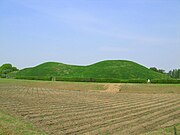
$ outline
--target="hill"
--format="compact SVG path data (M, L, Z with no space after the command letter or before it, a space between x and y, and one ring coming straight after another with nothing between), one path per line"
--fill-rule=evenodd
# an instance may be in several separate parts
M55 77L63 80L63 78L78 78L91 79L91 81L101 79L128 80L137 80L158 79L163 79L167 78L167 76L163 74L155 72L141 65L131 61L121 60L109 60L105 61L102 61L91 65L85 66L68 65L66 64L54 62L50 62L44 63L35 67L29 68L24 69L19 71L16 75L20 78L35 77Z

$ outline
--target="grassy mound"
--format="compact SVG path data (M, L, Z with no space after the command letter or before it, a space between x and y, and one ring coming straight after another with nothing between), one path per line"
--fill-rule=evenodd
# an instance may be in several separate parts
M117 80L136 80L157 79L166 79L167 77L166 75L159 73L153 71L145 67L134 62L123 60L107 60L90 65L86 66L81 66L62 64L64 63L50 62L44 63L35 67L29 68L24 69L17 72L16 76L20 78L24 78L25 79L29 77L37 79L43 80L43 77L46 81L48 77L56 77L60 79L58 80L68 79L66 78L77 80L81 81L80 77L81 78L83 78L87 80L90 79L89 81L99 81L103 80L105 81L103 82L108 82L104 80L112 79Z

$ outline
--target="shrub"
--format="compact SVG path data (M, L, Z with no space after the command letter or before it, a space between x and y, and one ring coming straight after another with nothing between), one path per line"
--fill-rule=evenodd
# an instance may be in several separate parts
M105 83L147 83L147 80L143 79L139 79L127 80L121 80L114 78L85 78L69 77L61 77L57 76L59 77L49 76L16 76L16 79L20 79L35 80L39 80L52 81L52 78L55 78L56 81L62 81L79 82L97 82L102 83L100 82ZM151 80L151 83L170 84L180 84L180 80L174 79L168 79L164 80L162 79L160 80Z
M33 80L40 80L51 81L51 77L45 76L16 76L16 79L20 79Z
M180 79L168 79L166 80L151 80L152 83L156 83L167 84L180 84Z

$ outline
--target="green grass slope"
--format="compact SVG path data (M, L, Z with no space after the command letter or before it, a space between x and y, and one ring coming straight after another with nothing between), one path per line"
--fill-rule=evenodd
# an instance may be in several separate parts
M139 79L163 79L167 78L167 76L163 74L155 72L141 65L131 61L121 60L107 60L90 65L86 66L81 66L69 65L61 63L51 62L44 63L35 67L31 68L27 68L19 71L16 75L16 76L21 77L35 76L42 77L50 77L54 76L64 78L89 78L98 79L102 78L109 79L128 80Z

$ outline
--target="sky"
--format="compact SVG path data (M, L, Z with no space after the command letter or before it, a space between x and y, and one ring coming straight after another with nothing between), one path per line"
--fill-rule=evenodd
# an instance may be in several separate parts
M87 65L104 60L127 60L134 61L148 67L156 67L168 71L176 68L180 68L180 0L0 0L0 65L6 63L10 63L21 69L34 66L48 61L52 61L75 65Z

